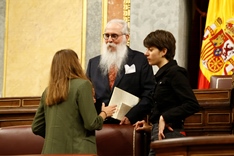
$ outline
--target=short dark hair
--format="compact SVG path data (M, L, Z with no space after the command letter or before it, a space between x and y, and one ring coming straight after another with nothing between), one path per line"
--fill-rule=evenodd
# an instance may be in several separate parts
M159 49L159 50L163 50L165 47L167 50L167 52L165 56L167 60L173 60L174 56L175 56L176 42L175 38L174 38L173 34L168 31L162 30L156 30L156 31L149 33L144 40L143 43L146 48L155 47Z

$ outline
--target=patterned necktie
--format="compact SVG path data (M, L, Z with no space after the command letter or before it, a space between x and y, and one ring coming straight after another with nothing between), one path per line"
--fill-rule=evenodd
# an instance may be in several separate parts
M117 70L114 65L112 65L109 70L109 85L111 90L113 86L116 78L117 72Z

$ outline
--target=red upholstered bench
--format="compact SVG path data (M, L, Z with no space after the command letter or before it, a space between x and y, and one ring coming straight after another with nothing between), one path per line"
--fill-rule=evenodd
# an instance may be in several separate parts
M102 130L96 131L97 143L98 156L142 156L146 155L145 144L145 136L143 133L139 133L135 132L132 125L125 125L105 124ZM18 126L4 127L0 128L0 155L15 155L36 154L40 154L43 146L44 139L41 137L33 134L30 125L21 125L23 126Z
M4 127L0 128L0 155L15 155L36 154L40 154L43 146L44 139L41 137L33 134L30 125L24 125L20 126Z

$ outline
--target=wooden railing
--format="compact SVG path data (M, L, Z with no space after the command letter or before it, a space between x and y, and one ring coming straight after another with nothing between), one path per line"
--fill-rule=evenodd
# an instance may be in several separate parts
M31 124L38 106L39 105L40 97L7 97L3 98L0 98L0 127L14 126L19 125L27 125Z
M231 89L208 89L204 90L193 90L198 100L201 107L201 111L193 115L186 119L185 124L185 129L188 136L212 135L229 134L233 134L233 106L232 93ZM19 125L26 125L31 124L37 108L41 97L6 97L4 98L0 98L0 127L12 126Z
M153 142L152 141L151 146L155 151L157 156L233 156L234 154L234 135L221 135L217 136L202 136L186 137L182 138L166 139L158 141Z

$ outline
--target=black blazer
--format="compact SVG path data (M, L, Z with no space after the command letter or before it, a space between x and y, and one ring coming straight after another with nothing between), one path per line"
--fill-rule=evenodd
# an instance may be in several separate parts
M135 65L135 72L131 73L125 74L124 64L122 68L119 72L115 81L114 85L134 95L139 97L140 99L139 103L135 106L125 115L130 121L133 125L137 121L141 120L150 112L152 105L152 99L150 94L154 87L154 79L152 66L149 65L147 60L143 53L133 50L128 47L128 57L126 63L128 66ZM102 101L107 105L108 105L111 96L113 91L109 88L109 84L108 75L102 75L101 71L99 67L100 55L89 60L86 74L93 84L95 91L96 104L97 112L100 113Z
M160 116L162 115L166 123L183 123L186 118L192 115L200 110L200 106L192 89L190 85L188 74L187 70L185 68L178 66L177 62L176 60L172 60L160 68L157 72L155 76L155 86L154 97L155 103L152 110L153 110L150 116L150 122L154 124L154 123L158 123Z

